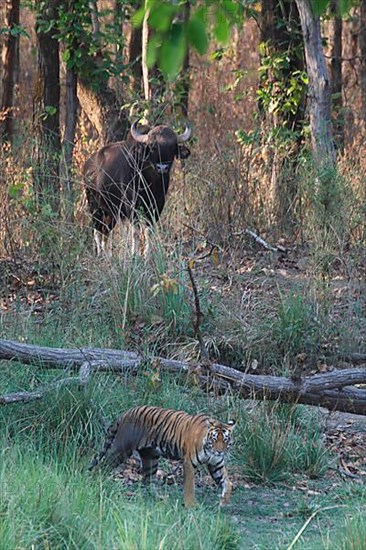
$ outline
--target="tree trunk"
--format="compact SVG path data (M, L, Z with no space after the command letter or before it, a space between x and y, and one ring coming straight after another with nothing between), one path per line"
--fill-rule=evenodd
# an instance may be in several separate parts
M361 104L361 115L363 122L363 129L366 133L366 0L361 0L360 16L359 33L360 62L359 77L361 92L362 103Z
M95 90L90 80L80 79L78 81L77 95L82 109L89 120L98 132L101 143L106 143L123 140L126 136L130 125L125 113L121 111L121 105L114 90L106 84Z
M308 94L309 100L310 120L312 147L316 162L321 165L335 166L335 151L332 138L331 125L331 86L327 71L323 50L320 28L320 18L314 15L312 9L311 0L296 0L301 22L304 44L306 62L309 81L309 90Z
M230 367L210 363L192 366L176 360L152 357L152 364L155 369L173 373L178 379L183 376L185 384L187 376L194 383L204 388L220 393L230 392L243 398L278 400L287 403L302 403L312 405L320 405L329 409L356 413L366 415L366 390L354 386L366 384L366 368L353 368L338 370L303 378L298 381L282 377L246 374ZM66 349L41 347L7 340L0 340L0 360L13 360L28 364L40 365L45 368L80 369L87 373L88 369L96 371L133 373L146 368L146 358L132 352L107 349ZM15 394L0 397L0 404L32 399L31 395L22 393L18 400ZM35 399L41 398L39 392L33 392ZM366 360L365 354L362 360Z
M175 95L177 99L178 105L181 111L184 118L188 118L189 101L190 79L190 54L188 46L187 51L184 60L182 69L182 73L177 84L175 91ZM185 2L183 14L183 23L186 27L190 18L190 11L191 9L190 2L189 0Z
M72 162L75 138L78 113L77 82L77 76L73 69L66 68L66 86L65 109L65 127L63 143L62 168L62 184L64 205L65 217L68 221L72 222L74 218L74 193L72 175Z
M33 174L36 197L42 204L49 203L54 212L59 212L60 202L60 179L59 175L60 157L60 86L59 43L57 39L53 37L53 23L57 18L57 9L59 5L59 0L50 0L47 4L40 3L40 10L38 14L36 23L37 45L37 70L33 108L33 116L35 143L33 154L34 162ZM46 22L50 25L47 31L43 30Z
M98 47L98 51L93 58L88 57L88 62L90 66L89 75L78 78L78 85L77 94L82 109L89 120L98 132L100 140L103 144L110 142L119 141L125 138L129 128L129 122L125 113L121 111L121 105L116 93L105 80L99 80L94 76L100 74L104 56L102 49L99 44L100 29L97 0L90 0L89 5L92 24L92 33L94 40L94 47ZM79 49L83 49L79 44Z
M285 178L286 172L293 172L293 167L288 165L297 161L298 149L302 140L302 133L305 115L305 108L306 90L303 84L303 97L291 109L285 108L288 101L287 91L304 69L303 43L300 36L300 17L295 3L291 0L285 0L281 2L270 0L262 0L260 27L261 33L261 55L262 63L267 69L261 71L259 90L264 93L265 100L259 99L259 110L261 114L264 135L268 145L268 136L275 129L275 135L270 144L270 165L271 175L270 186L271 204L274 219L284 225L292 225L292 212L297 189L294 185L294 178ZM268 104L268 95L272 100L272 104L277 103L277 108L273 109Z
M145 12L142 27L142 45L141 43L142 51L141 49L142 57L142 73L143 93L145 101L148 103L151 101L151 92L149 78L149 70L147 62L147 56L149 36L149 31L148 20L150 13L147 4L149 3L145 0Z
M342 38L343 24L339 9L339 0L332 0L331 7L333 18L333 31L331 57L331 70L332 92L333 127L333 131L335 140L335 144L338 149L343 150L344 140L344 118L343 113L342 82Z
M142 89L141 90L142 74L142 32L141 28L133 27L131 29L129 44L129 54L128 58L132 77L131 78L131 87L133 91L139 96L140 96Z
M2 54L3 72L3 91L0 112L1 110L0 127L0 142L8 141L12 144L13 138L14 101L15 77L17 70L18 60L19 38L18 34L12 35L11 31L15 26L19 25L19 0L6 0L5 9L5 28L7 31L4 42Z

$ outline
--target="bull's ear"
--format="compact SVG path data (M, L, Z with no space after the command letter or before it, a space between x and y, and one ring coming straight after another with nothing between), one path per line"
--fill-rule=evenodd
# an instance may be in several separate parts
M182 145L178 145L178 153L177 158L180 159L185 159L189 157L191 153L187 146Z

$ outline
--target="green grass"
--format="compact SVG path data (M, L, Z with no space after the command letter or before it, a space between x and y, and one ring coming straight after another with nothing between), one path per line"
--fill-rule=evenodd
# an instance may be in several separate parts
M301 472L311 477L320 477L328 469L330 462L329 454L325 449L321 434L321 426L318 415L309 413L305 407L286 405L281 405L277 403L258 403L251 412L242 411L236 435L236 457L247 477L257 483L274 483L287 478L290 474Z
M3 463L1 475L2 488L0 506L2 514L0 533L2 548L45 548L62 549L123 548L140 550L153 548L174 549L211 547L218 550L222 548L232 549L237 548L237 535L228 518L216 513L209 518L204 507L192 513L184 509L176 491L161 500L154 499L140 488L129 491L123 490L117 482L91 480L77 459L77 448L70 445L64 455L42 457L30 445L27 450L18 445L3 453Z

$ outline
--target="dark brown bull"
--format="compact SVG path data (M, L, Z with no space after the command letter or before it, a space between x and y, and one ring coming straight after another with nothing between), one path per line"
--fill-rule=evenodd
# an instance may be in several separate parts
M169 185L171 167L175 158L186 159L190 154L189 149L180 143L187 141L191 134L191 129L187 126L183 134L178 135L166 125L155 126L146 133L139 132L135 121L131 127L129 138L125 141L107 144L89 158L84 165L84 176L88 203L93 218L94 234L97 247L97 253L105 252L110 254L109 237L118 220L135 222L144 219L149 226L157 222L164 206Z

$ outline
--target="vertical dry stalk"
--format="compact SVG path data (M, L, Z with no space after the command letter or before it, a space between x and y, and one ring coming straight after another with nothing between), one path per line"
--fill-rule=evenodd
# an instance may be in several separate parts
M201 331L201 326L203 315L200 305L200 302L197 287L193 275L192 269L188 260L187 265L187 269L192 286L193 293L194 297L195 311L195 319L193 325L194 331L200 347L202 361L203 359L206 363L210 361L208 353L205 347Z

